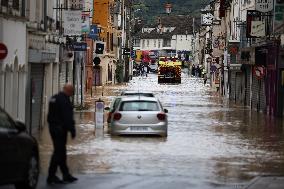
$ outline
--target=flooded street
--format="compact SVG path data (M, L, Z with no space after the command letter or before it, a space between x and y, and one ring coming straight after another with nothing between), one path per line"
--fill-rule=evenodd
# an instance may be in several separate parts
M248 182L253 178L259 175L276 175L284 173L284 134L282 121L267 117L263 114L254 112L247 108L230 103L225 99L220 98L209 86L204 86L203 80L184 76L181 85L158 85L157 76L153 74L143 78L135 78L128 85L104 87L102 99L108 104L112 98L124 90L130 90L151 91L159 98L165 108L169 110L169 116L168 138L152 137L112 137L108 134L107 129L97 128L95 131L94 122L94 106L82 113L76 112L77 138L69 143L68 162L73 173L86 175L103 174L136 175L151 177L180 177L198 186L202 185L218 187L239 186ZM47 168L52 149L46 126L40 140L40 147L42 163L42 171L46 176ZM102 93L102 88L97 88L97 95ZM94 98L89 98L89 101L94 101Z

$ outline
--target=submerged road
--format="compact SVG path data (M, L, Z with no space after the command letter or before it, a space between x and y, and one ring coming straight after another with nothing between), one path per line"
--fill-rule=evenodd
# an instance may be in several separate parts
M100 128L94 129L94 106L85 112L76 113L78 136L76 140L70 142L68 146L69 154L68 162L73 173L81 178L77 183L57 186L52 188L87 189L91 188L100 189L112 188L131 189L187 188L243 188L250 181L257 176L264 175L278 175L284 173L284 134L282 121L270 118L265 115L237 105L219 97L209 86L204 86L202 79L188 77L184 73L181 85L158 85L156 75L150 73L149 77L135 77L128 85L104 87L103 98L108 104L112 98L124 90L132 90L151 91L159 98L165 108L169 110L169 129L167 138L153 137L111 137L105 129ZM52 147L46 127L39 140L41 153L42 167L42 175L39 188L50 188L44 183ZM102 88L97 88L97 95L101 93ZM89 97L89 101L95 100Z

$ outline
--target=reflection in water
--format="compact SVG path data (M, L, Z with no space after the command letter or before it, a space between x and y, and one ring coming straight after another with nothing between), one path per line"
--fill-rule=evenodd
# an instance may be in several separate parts
M156 75L151 75L147 78L136 78L127 85L98 88L95 96L86 98L91 107L88 112L76 113L78 139L69 142L69 162L73 172L82 173L118 173L160 175L181 175L193 180L208 182L213 184L245 182L257 175L264 174L284 174L284 134L281 120L268 117L232 103L225 99L219 98L216 92L204 86L202 80L195 78L184 78L181 85L158 85ZM168 138L150 137L111 137L107 132L107 128L94 130L94 104L104 89L104 95L102 98L108 105L113 97L120 94L125 89L131 90L152 91L169 111L169 134ZM43 170L46 171L52 148L46 127L40 139Z

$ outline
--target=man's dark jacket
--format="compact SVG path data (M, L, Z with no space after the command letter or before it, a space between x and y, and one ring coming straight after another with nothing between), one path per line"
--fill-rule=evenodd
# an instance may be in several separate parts
M73 113L73 107L71 103L70 98L62 92L60 92L52 97L50 100L49 105L48 119L49 127L51 133L66 132L70 131L73 137L74 136L75 136L76 131L75 130L75 125Z

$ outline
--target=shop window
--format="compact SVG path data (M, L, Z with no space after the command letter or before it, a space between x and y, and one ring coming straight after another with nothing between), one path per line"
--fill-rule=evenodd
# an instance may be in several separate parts
M163 47L171 47L171 40L167 39L165 41L164 39Z

